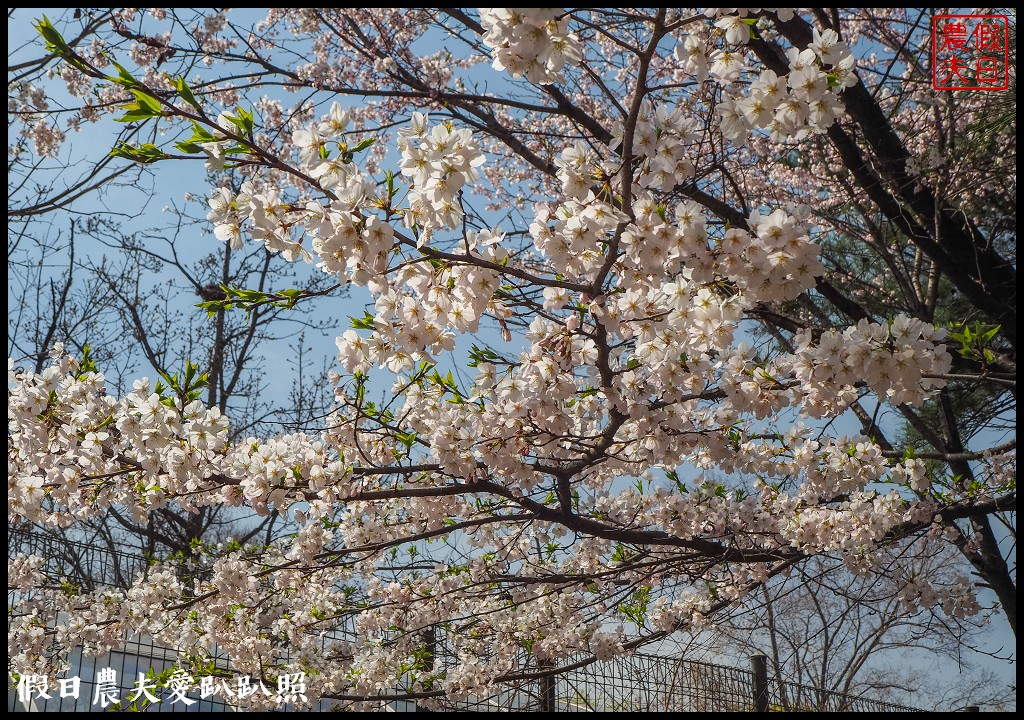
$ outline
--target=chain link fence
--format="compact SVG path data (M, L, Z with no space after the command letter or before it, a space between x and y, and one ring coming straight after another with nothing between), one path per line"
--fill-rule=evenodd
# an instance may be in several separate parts
M757 671L689 660L641 653L635 653L605 661L586 662L582 657L566 659L546 677L504 685L488 696L444 704L447 709L477 711L616 712L917 712L921 709L774 680L759 683ZM524 671L542 672L543 668L528 667ZM752 663L763 662L763 656L754 656Z

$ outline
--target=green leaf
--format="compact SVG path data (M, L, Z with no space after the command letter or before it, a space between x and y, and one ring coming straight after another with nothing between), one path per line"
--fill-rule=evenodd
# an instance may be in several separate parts
M645 626L646 612L651 596L651 587L646 585L638 588L633 594L629 601L621 604L619 608L624 615L638 626Z
M213 142L218 139L204 127L193 120L192 125L194 134L190 141L195 142Z
M411 450L413 445L416 442L417 434L415 430L407 432L398 432L395 436L397 440L405 446L407 450Z
M294 306L296 302L300 299L304 291L300 289L287 289L276 293L287 299L283 302L275 303L275 305L279 307L290 308Z
M195 109L202 114L203 110L202 107L182 76L175 79L175 87L180 97L183 99Z
M225 115L226 119L238 128L241 135L251 140L254 128L254 115L250 112L238 107L234 116Z
M143 122L154 117L152 113L147 110L139 109L130 109L123 115L113 119L117 122L127 123L136 122Z
M220 310L230 310L237 306L249 313L261 306L266 305L279 308L290 309L305 295L306 291L298 288L290 288L279 291L264 291L241 288L232 285L220 284L218 287L223 294L222 298L196 303L196 307L206 310L211 316Z
M996 362L996 355L988 347L998 334L1001 329L1001 325L990 325L983 323L975 323L971 326L964 323L958 324L951 324L949 337L961 346L955 349L959 355L966 359L986 364L990 364Z
M146 144L138 146L133 146L123 142L110 151L110 155L114 157L122 157L132 161L144 164L152 163L167 157L165 153L156 146L152 144Z
M144 121L156 117L162 117L164 113L163 108L157 99L143 92L133 89L132 92L136 99L135 103L126 104L123 108L127 111L124 116L115 119L119 122L131 122Z
M369 137L371 138L365 138L361 140L354 146L348 151L351 153L356 153L366 149L370 147L375 142L375 138Z
M44 14L42 20L37 20L35 26L36 30L44 40L49 51L55 54L63 56L67 52L68 47L61 34L55 28Z
M504 358L489 348L484 347L482 348L473 343L469 354L470 360L468 364L471 367L476 367L483 362L504 362Z
M758 39L757 31L756 26L758 19L757 17L752 17L750 18L742 18L743 22L748 25L750 37L752 39Z
M203 152L203 150L197 143L186 141L182 141L175 143L175 147L185 154L199 154Z
M147 108L156 114L163 114L163 108L158 99L138 90L132 90L133 94L136 98L138 106L141 108Z
M75 377L80 380L84 378L86 374L97 371L97 367L91 356L91 345L87 344L83 346L82 358L79 364L79 369Z
M116 62L111 60L111 64L118 70L119 76L116 78L108 76L108 79L115 83L131 89L139 83L127 70Z
M349 315L350 323L350 328L355 329L371 330L375 329L374 320L374 316L365 310L364 315L361 319Z

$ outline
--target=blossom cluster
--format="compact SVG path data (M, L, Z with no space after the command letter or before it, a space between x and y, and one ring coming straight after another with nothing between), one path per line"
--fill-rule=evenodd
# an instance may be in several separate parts
M815 285L815 279L823 274L824 268L818 258L820 249L810 239L805 226L795 217L780 209L765 215L756 212L748 219L749 233L739 229L730 229L724 233L719 260L720 271L742 288L750 302L780 302L793 299Z
M485 158L469 128L454 128L451 123L441 123L428 130L428 116L415 112L409 126L399 133L398 149L401 153L400 167L403 176L411 178L413 185L409 199L409 208L404 217L406 227L420 226L426 231L425 238L434 230L443 228L454 229L464 215L457 199L465 185L474 183L479 177L476 168L485 162Z
M9 394L9 429L19 440L9 456L10 487L9 516L19 519L42 521L44 501L54 504L45 521L58 525L69 525L74 519L99 515L113 504L128 500L127 509L135 519L145 518L150 511L163 507L169 496L187 496L209 486L209 477L225 469L220 463L226 443L228 423L217 407L207 408L198 399L185 403L178 397L155 393L148 379L136 380L132 391L119 401L106 393L103 374L81 369L78 361L58 350L53 363L37 375L28 371L19 374L16 389ZM135 472L122 475L126 463Z
M941 343L945 336L945 331L906 315L899 315L890 322L871 322L865 319L842 332L826 331L816 341L810 332L799 332L794 338L796 353L780 360L778 368L791 373L798 379L803 411L813 417L833 412L837 404L848 400L855 387L863 383L892 403L921 404L931 389L943 387L945 383L941 376L949 371L953 359Z
M286 202L279 187L258 180L245 182L237 194L225 187L217 188L208 202L211 208L207 217L215 226L215 236L237 248L243 245L243 230L270 250L290 260L301 258L313 263L315 253L320 269L361 286L383 273L396 240L392 224L372 213L380 207L371 179L363 174L344 152L331 159L327 139L341 134L348 122L346 113L335 103L327 120L292 133L301 163L333 198L327 206L312 200L302 203ZM486 159L467 128L455 129L450 122L429 127L427 114L415 113L408 127L399 132L400 173L411 180L406 206L400 210L406 227L417 230L417 245L427 244L436 230L456 228L464 215L459 198L465 185L474 183L479 177L477 169ZM308 237L313 254L303 244Z
M738 81L747 67L744 46L748 43L757 19L731 14L716 21L716 26L724 33L725 47L715 49L697 36L689 36L676 46L675 55L687 72L703 79L708 73L724 84L725 94L717 109L720 116L719 126L724 136L736 145L742 145L754 129L766 132L776 142L799 141L810 133L824 133L844 112L839 93L858 82L854 73L854 57L848 45L831 29L813 29L813 40L807 48L787 48L786 55L789 73L782 75L769 68L761 68L741 93Z
M480 21L485 30L483 41L492 51L494 69L507 70L512 77L524 76L532 82L540 84L551 84L561 80L564 66L577 64L582 59L582 49L578 38L574 33L568 32L569 15L562 10L551 8L480 8Z

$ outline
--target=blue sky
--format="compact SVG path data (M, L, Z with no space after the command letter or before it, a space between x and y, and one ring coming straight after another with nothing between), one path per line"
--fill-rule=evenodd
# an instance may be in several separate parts
M200 162L156 166L152 175L134 192L127 188L113 197L90 196L75 204L70 211L80 217L95 212L114 213L124 220L126 228L140 230L162 225L171 220L171 215L163 212L163 207L184 205L186 193L191 193L197 198L190 207L190 214L200 216L206 213L205 199L210 189ZM360 316L370 296L363 289L353 288L347 298L332 298L319 303L317 311L336 319L336 332L306 337L320 358L329 360L336 355L334 337L348 327L347 316ZM275 402L286 402L294 369L289 359L288 341L264 347L262 368L267 398ZM84 124L82 132L70 138L68 157L75 166L98 158L111 146L116 130L113 124L106 120L96 125ZM198 257L216 248L218 243L209 232L196 225L195 231L183 235L179 249L183 256ZM16 11L8 26L9 46L15 47L34 37L30 21L44 11ZM990 652L1006 648L1005 638L1010 636L1001 615L986 638L986 645ZM1008 679L1012 678L1013 666L993 658L983 661L986 666L998 671ZM55 105L63 98L62 84L58 81L47 87ZM483 342L500 346L500 336L493 328L482 333ZM9 304L17 304L22 289L9 282ZM100 244L81 247L83 253L95 256L106 251ZM463 356L472 339L464 337L459 339L459 351L454 356ZM371 395L384 392L389 384L382 381L371 387ZM42 53L41 46L35 46L14 58ZM56 9L47 13L52 18L67 10ZM295 312L308 312L311 305L301 305ZM952 673L953 667L939 669L942 674ZM166 282L166 278L154 277L152 283ZM66 216L56 221L57 225L68 220ZM181 311L193 312L186 304ZM203 316L202 310L194 309L197 316Z

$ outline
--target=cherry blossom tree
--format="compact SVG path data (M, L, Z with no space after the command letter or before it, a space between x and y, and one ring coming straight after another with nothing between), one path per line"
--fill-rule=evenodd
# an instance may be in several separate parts
M185 670L209 675L211 646L229 655L234 672L274 679L304 671L308 698L359 704L400 696L440 703L567 662L607 658L673 635L699 633L775 579L823 556L861 576L897 584L901 602L956 618L979 613L988 588L1015 633L1015 439L1005 430L1015 411L1015 142L1012 124L986 138L975 132L986 98L930 90L927 10L567 10L500 9L274 9L260 17L159 9L118 11L100 28L86 10L60 24L37 21L55 75L80 103L72 125L113 117L138 132L114 144L111 161L152 166L156 175L201 162L214 179L203 195L214 236L235 252L256 245L366 294L368 311L339 322L333 411L320 430L237 438L222 410L203 397L205 379L197 367L111 395L95 362L57 351L46 369L16 373L9 394L9 521L71 526L114 507L143 527L156 512L226 506L260 517L280 512L301 528L288 539L202 546L203 567L184 573L171 561L156 563L129 588L82 592L50 582L36 557L12 561L11 671L53 674L73 646L101 653L137 629L181 650ZM302 314L315 293L302 289L222 288L202 303L209 312L250 312L272 304ZM951 543L975 575L911 573L888 549L938 540ZM40 88L24 83L11 94L37 154L55 152L65 131L39 107ZM423 639L440 632L452 658L440 663Z

